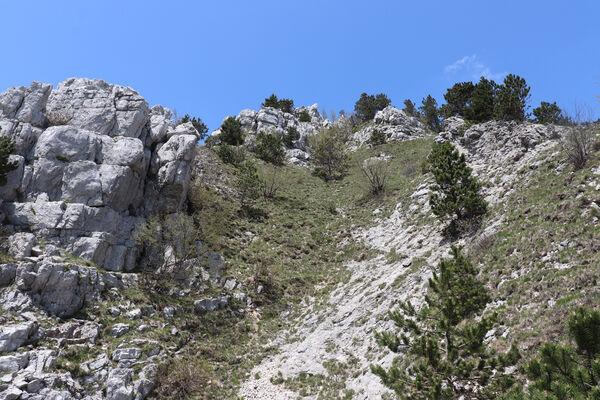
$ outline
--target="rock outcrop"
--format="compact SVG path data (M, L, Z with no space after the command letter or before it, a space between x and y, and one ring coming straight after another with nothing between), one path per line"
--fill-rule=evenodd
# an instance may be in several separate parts
M373 123L356 132L353 136L353 140L360 144L368 143L374 131L378 130L385 134L387 141L392 141L405 140L411 137L421 136L426 133L426 129L418 118L409 116L403 111L392 106L388 106L384 109L377 112L374 118Z
M34 82L29 88L13 86L0 96L0 135L9 136L15 141L17 155L10 157L18 163L18 168L9 174L7 183L0 192L2 213L14 232L29 231L45 241L65 249L74 255L85 258L109 270L130 270L135 267L138 254L131 235L136 226L150 213L170 213L182 208L189 188L191 164L194 159L198 134L190 123L175 127L169 110L160 106L149 107L146 101L133 89L96 80L84 79L68 79L52 89L51 85ZM22 236L10 240L16 242L14 254L17 258L27 257L30 249Z

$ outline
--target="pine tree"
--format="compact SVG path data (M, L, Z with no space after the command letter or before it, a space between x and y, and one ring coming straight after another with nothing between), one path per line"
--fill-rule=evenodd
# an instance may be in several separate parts
M430 170L434 176L436 183L432 188L432 192L429 201L433 213L441 219L451 218L451 222L448 228L450 233L455 232L457 221L468 219L484 214L487 209L487 204L480 194L480 185L476 178L472 176L472 170L467 165L464 154L460 154L451 143L445 142L436 146L435 144L429 157Z
M241 128L241 124L236 118L232 117L228 117L223 123L221 127L221 131L219 135L221 142L226 144L235 146L243 144L244 140L243 134Z
M530 87L526 83L525 79L513 74L510 74L505 77L503 84L499 86L497 94L497 100L494 111L496 120L512 120L521 121L525 120L526 114L527 103L529 96Z
M567 323L567 329L571 339L575 344L575 348L571 345L561 345L553 343L547 343L542 345L537 359L531 361L526 367L527 374L531 382L529 386L530 399L600 399L600 312L586 307L579 307L570 317Z
M532 112L534 116L534 122L541 124L568 124L568 118L564 116L563 112L559 106L555 102L551 103L542 101L539 107L535 108Z
M270 97L266 98L265 99L263 103L261 104L261 108L271 107L273 108L277 108L279 103L279 101L276 95L274 94L273 93Z
M6 185L7 181L7 174L17 168L17 162L9 162L9 156L15 151L15 145L14 141L10 138L5 136L0 136L0 186Z
M407 115L414 117L418 117L419 116L414 102L413 102L409 99L404 100L404 102L405 106L403 110Z
M516 363L520 357L517 347L513 345L508 353L497 355L486 347L484 339L495 323L496 315L480 315L490 300L489 292L477 277L478 272L469 259L462 254L461 249L453 246L451 250L452 259L441 259L437 270L429 281L430 290L425 299L425 304L419 311L409 302L400 302L400 311L393 311L388 314L400 331L400 336L392 332L375 332L377 344L388 347L393 353L403 351L404 355L395 359L393 365L387 370L379 365L371 365L372 372L380 377L384 385L394 390L399 397L405 399L494 399L515 381L504 373L505 368Z
M282 140L278 135L273 132L267 133L262 131L257 134L256 141L256 156L266 162L276 165L282 165L285 160L285 152Z
M430 95L422 100L422 106L419 108L421 112L423 121L428 128L435 132L440 132L441 128L440 112L437 105L437 101Z
M475 86L472 82L466 81L468 82L460 82L455 84L450 88L447 91L444 97L447 103L442 108L444 117L449 117L458 115L460 116L464 116L465 110L471 100Z
M490 120L493 118L496 99L497 85L493 80L488 80L484 77L481 77L479 82L474 86L469 104L464 107L464 117L468 120L476 122L485 122Z
M382 110L386 107L391 104L391 100L386 95L382 93L375 95L367 95L366 93L362 93L359 99L355 104L354 110L356 115L359 119L363 121L367 121L372 120L375 116L376 112Z
M332 180L341 178L345 173L347 169L348 155L346 154L344 133L340 130L336 128L329 128L309 138L309 142L311 146L311 161L314 166L315 174L326 180Z

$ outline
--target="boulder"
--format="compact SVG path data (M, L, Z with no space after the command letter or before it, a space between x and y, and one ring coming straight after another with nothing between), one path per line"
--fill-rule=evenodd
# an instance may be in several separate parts
M38 332L38 326L37 322L30 321L13 325L0 326L0 353L12 352L13 351L35 339Z
M21 188L21 184L24 172L24 168L25 158L19 155L10 155L8 161L11 163L16 163L16 169L13 170L7 173L6 178L6 184L0 187L0 199L7 201L16 201Z
M9 254L15 258L21 260L31 255L31 251L34 246L37 245L37 240L34 234L25 232L20 232L22 233L17 233L10 236L8 241L9 243Z

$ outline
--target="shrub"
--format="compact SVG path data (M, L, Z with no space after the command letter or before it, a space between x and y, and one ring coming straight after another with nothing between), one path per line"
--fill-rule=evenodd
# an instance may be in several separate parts
M593 149L595 138L595 132L593 126L585 125L580 125L572 128L563 140L562 145L564 151L569 162L573 167L575 171L583 168L587 162Z
M363 121L372 120L375 116L376 112L382 110L386 107L391 104L391 100L384 94L382 93L375 95L367 95L366 93L362 93L359 99L355 104L354 110L357 117Z
M330 128L320 132L320 133L309 138L311 149L311 160L314 166L316 175L326 180L340 179L345 173L347 169L347 161L348 157L345 148L345 136L343 132L335 128Z
M420 108L421 113L424 124L430 129L435 132L440 132L441 128L440 112L437 106L437 101L430 95L422 100L422 105Z
M464 108L464 117L468 120L476 122L485 122L491 120L494 114L494 109L496 102L496 96L498 85L492 80L488 80L482 76L479 82L473 87L472 96L468 104Z
M385 191L385 187L389 174L389 166L387 161L379 158L370 158L363 161L360 167L363 174L367 180L369 187L369 194L376 196L381 194Z
M460 154L449 141L442 144L435 144L429 157L430 170L434 176L436 182L433 186L429 201L433 213L443 221L449 216L451 220L448 233L455 233L458 221L469 219L482 215L487 211L487 204L480 194L480 184L476 178L471 175L472 171L467 165L464 154Z
M264 161L276 165L283 165L285 158L285 152L282 141L275 133L271 133L259 132L257 136L256 145L256 156Z
M505 77L503 84L498 87L497 96L497 100L494 111L496 119L503 120L512 120L521 121L525 120L526 114L527 103L529 96L530 87L526 83L525 79L513 74L510 74Z
M369 143L373 146L381 145L386 143L387 141L387 137L384 131L379 129L374 129L369 140Z
M194 181L188 193L188 202L191 214L199 230L199 235L203 245L217 251L227 248L227 236L232 230L233 221L235 217L235 205L229 200L220 196L209 186L198 181Z
M464 116L465 109L471 100L475 86L472 82L469 81L465 82L460 82L455 84L450 88L449 88L444 96L446 103L442 108L442 113L445 118L458 115Z
M379 365L371 365L372 372L380 377L383 384L405 398L437 399L479 398L494 399L515 381L505 371L506 367L516 364L520 357L517 347L513 345L507 354L498 355L485 344L486 335L495 325L496 315L481 315L491 299L483 282L477 279L478 271L468 258L463 255L460 248L451 246L452 259L442 259L429 282L429 293L425 297L425 304L419 311L409 302L400 301L400 311L390 311L389 316L400 330L400 336L393 332L375 332L377 344L388 347L393 353L403 353L402 357L397 357L388 370Z
M284 145L289 148L293 148L294 146L294 141L298 140L300 137L300 135L296 127L292 126L287 129L287 130L282 139Z
M246 151L244 147L240 146L232 146L228 144L224 143L216 147L216 153L219 158L225 163L230 164L237 167L246 160Z
M535 108L532 112L534 116L534 122L542 124L564 124L568 123L568 118L564 116L563 111L557 106L556 102L550 103L542 101L539 107Z
M6 185L7 181L7 174L17 168L17 162L9 162L9 156L15 151L15 145L14 141L10 138L5 136L0 136L0 186Z
M241 127L241 123L237 119L233 117L228 117L223 123L220 129L221 129L219 136L220 142L231 145L236 146L243 144L244 138Z
M270 107L279 109L287 113L291 113L294 108L294 104L293 100L289 99L278 99L276 95L272 94L270 97L266 98L264 102L261 105L262 108Z
M207 362L190 358L183 360L179 360L171 359L167 362L159 365L156 376L157 380L154 392L160 399L177 399L190 398L195 395L203 393L211 384L211 369Z
M177 122L177 126L184 123L191 122L194 127L200 135L200 140L205 139L207 135L205 134L208 132L208 128L200 118L193 117L193 118L188 115L190 114L185 114L185 115L182 119Z
M257 168L254 162L247 160L238 167L236 183L235 185L238 195L238 199L240 206L243 211L247 211L251 209L260 195L260 180L257 173Z
M138 226L134 234L134 238L139 245L143 246L146 263L144 273L140 275L141 283L146 289L166 293L169 287L176 277L182 274L186 268L185 261L200 256L200 248L199 244L200 236L199 231L192 218L180 212L161 217L155 216L148 219L145 223Z
M309 113L305 110L304 110L299 114L298 119L298 121L301 122L311 122L311 118Z

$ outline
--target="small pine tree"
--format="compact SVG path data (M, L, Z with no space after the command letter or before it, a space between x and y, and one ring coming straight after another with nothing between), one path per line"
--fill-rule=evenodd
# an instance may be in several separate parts
M567 330L575 346L546 343L541 346L538 357L527 364L525 370L530 381L528 388L529 396L526 396L522 388L514 391L507 399L521 400L527 398L544 400L579 399L600 399L600 312L586 307L579 307L570 317L567 323Z
M407 99L403 101L405 106L403 110L408 116L417 117L419 116L416 107L415 103L410 100L411 99Z
M4 186L7 182L7 174L17 168L18 162L9 162L9 156L13 153L15 149L15 145L14 141L10 138L5 136L0 136L0 186Z
M279 101L276 95L274 94L267 98L266 97L263 103L261 103L261 107L263 108L270 107L274 108L278 108L279 102Z
M524 121L526 117L527 102L529 98L530 87L526 83L525 79L513 74L510 74L505 77L503 85L499 86L497 94L497 101L494 112L495 114L495 118L499 120L507 120Z
M496 101L497 84L493 80L489 80L482 76L479 82L474 86L469 104L466 105L464 109L464 115L466 119L475 122L485 122L490 120L493 118Z
M236 146L243 144L244 138L241 127L241 123L237 119L233 117L228 117L223 123L220 129L221 129L219 136L220 142L231 145Z
M257 134L256 147L256 154L258 158L275 165L283 165L285 158L285 153L282 141L275 133L266 133L261 131Z
M420 109L422 116L423 121L428 128L435 132L440 132L441 128L440 112L437 105L437 101L430 95L422 100L422 105Z
M208 132L208 128L201 119L201 118L194 117L190 117L189 114L185 114L185 116L178 121L177 124L178 125L189 122L191 122L194 127L200 135L200 140L205 139L207 135L205 134Z
M374 129L371 134L371 136L369 140L369 143L373 146L381 145L386 143L387 141L387 137L384 131L379 129Z
M304 110L299 114L298 119L298 121L301 122L311 122L311 118L309 113L305 110Z
M377 344L388 347L393 353L403 351L404 355L395 359L393 365L387 370L379 365L371 365L372 372L380 377L384 385L395 391L401 397L407 399L429 399L434 400L467 398L494 399L513 384L514 380L504 373L505 368L515 364L520 357L518 350L514 344L507 354L496 355L484 344L484 339L495 323L496 315L481 315L490 299L488 291L477 277L478 272L469 259L462 254L461 249L453 246L451 250L452 259L442 259L429 282L430 291L425 298L425 304L419 311L409 302L400 302L400 311L393 311L388 314L400 330L400 336L393 332L375 332Z
M464 154L460 154L451 143L445 141L442 145L435 144L429 157L430 170L434 176L436 183L432 188L432 193L429 199L429 203L434 214L444 221L448 217L452 218L449 228L449 232L455 232L457 221L468 219L484 214L487 209L487 204L480 194L480 185L476 178L471 175L472 171L467 165Z
M534 122L541 124L567 124L569 119L565 117L563 112L559 106L555 102L551 103L542 101L539 107L535 108L532 112L534 116Z
M375 116L376 112L382 110L386 107L391 104L391 100L386 95L382 93L375 95L367 95L366 93L362 93L359 99L355 104L354 110L356 115L359 119L363 121L367 121L372 120Z
M282 139L284 145L289 148L293 148L294 144L294 141L298 140L300 138L300 134L297 129L296 127L292 126L287 129L287 130Z

